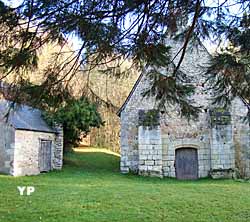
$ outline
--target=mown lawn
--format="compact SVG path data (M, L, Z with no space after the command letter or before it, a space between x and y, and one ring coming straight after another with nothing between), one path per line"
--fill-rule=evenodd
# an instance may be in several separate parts
M195 181L179 181L171 179L146 178L133 175L121 175L119 172L119 157L114 156L102 153L76 153L68 155L65 159L64 169L60 172L53 172L36 176L15 178L8 176L0 175L0 222L37 222L41 221L52 222L85 222L89 221L98 222L109 222L116 221L127 222L131 221L140 222L140 221L195 222L207 221L212 222L241 222L250 222L250 183L244 183L227 180L215 180L206 179ZM34 186L36 190L31 196L20 196L16 186Z

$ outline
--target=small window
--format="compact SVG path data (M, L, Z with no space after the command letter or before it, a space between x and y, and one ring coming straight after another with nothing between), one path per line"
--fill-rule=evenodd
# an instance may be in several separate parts
M217 125L229 125L231 122L231 116L230 112L222 108L214 108L216 109L210 110L210 114L211 122L212 126Z
M155 109L151 109L149 110L139 110L139 114L138 112L139 118L139 125L142 126L147 126L152 127L160 125L160 118L159 111Z

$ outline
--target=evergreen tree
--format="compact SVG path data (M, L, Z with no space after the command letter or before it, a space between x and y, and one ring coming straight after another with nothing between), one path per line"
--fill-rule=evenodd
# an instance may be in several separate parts
M178 76L181 72L178 71L184 58L188 45L198 38L202 41L208 38L215 40L222 38L230 38L233 31L238 29L244 13L250 14L249 0L204 1L200 0L136 0L132 1L126 0L45 0L23 0L22 4L16 8L7 6L0 0L0 23L2 27L6 27L6 33L12 37L10 42L1 41L0 64L3 73L7 75L13 71L18 73L17 81L22 80L23 74L27 68L35 67L37 63L37 52L45 43L53 41L63 45L70 34L77 37L81 43L80 48L76 50L74 58L69 62L56 68L56 72L60 72L66 65L72 66L68 75L73 75L80 69L87 71L99 65L106 64L116 59L127 58L133 60L133 68L140 70L145 67L157 66L159 70L170 65L168 46L164 44L166 38L170 36L181 40L183 45L179 52L180 58L168 80L162 77L158 78L155 83L152 89L155 93L165 93L157 97L161 100L159 104L173 101L180 105L183 115L190 116L197 116L198 109L187 101L187 97L192 91L192 87L187 89L184 82L177 81L182 78ZM107 71L113 72L114 67L108 67ZM169 97L170 93L174 97Z
M230 106L232 100L236 98L240 98L241 100L248 109L248 113L247 117L250 123L250 40L250 15L245 13L240 23L239 27L228 30L227 34L227 38L229 41L227 47L221 49L212 59L206 72L206 75L211 87L214 91L214 104L221 106L226 107Z
M45 82L41 85L35 85L28 82L24 82L18 86L18 92L22 92L22 95L18 95L22 98L22 103L25 103L39 109L43 111L44 117L48 124L53 127L55 123L62 125L64 132L64 152L70 151L71 147L78 145L78 144L82 136L86 136L90 132L91 128L95 127L99 127L105 124L104 123L99 113L98 113L96 104L92 103L86 98L82 96L78 98L74 97L71 92L67 85L65 85L60 81L57 86L53 87ZM15 98L9 98L15 101Z

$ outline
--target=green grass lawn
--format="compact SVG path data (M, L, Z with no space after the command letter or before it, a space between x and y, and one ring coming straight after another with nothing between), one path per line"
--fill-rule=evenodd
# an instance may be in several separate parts
M48 173L37 176L31 176L15 178L10 176L0 175L0 222L37 222L41 221L52 222L85 222L89 221L98 222L107 222L118 221L125 222L134 221L138 222L142 221L193 222L197 221L222 222L226 221L231 222L250 222L250 183L244 183L227 180L216 180L204 179L196 181L179 181L172 179L164 179L140 177L135 175L121 175L119 172L119 157L101 153L76 153L68 155L65 159L65 164L62 171ZM35 186L36 191L30 196L20 196L16 186Z

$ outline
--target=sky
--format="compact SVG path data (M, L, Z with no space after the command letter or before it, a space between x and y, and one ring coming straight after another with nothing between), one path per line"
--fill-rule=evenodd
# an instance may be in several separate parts
M233 5L235 2L235 0L206 0L206 4L209 6L212 6L218 4L222 4L226 1L227 1L225 5ZM16 7L21 4L23 0L1 0L4 2L9 5ZM235 4L232 8L231 6L231 13L238 14L239 12L239 6L238 8Z
M16 7L22 3L22 0L2 0L3 2L14 7Z
M72 43L73 48L77 50L80 48L81 44L80 40L76 37L72 35L70 35L69 34L68 39L70 46ZM6 4L11 6L13 7L17 7L24 1L22 0L0 0L2 1Z
M242 14L242 13L237 5L233 4L235 3L235 0L206 0L206 4L211 7L211 6L215 5L214 6L218 5L216 4L232 5L234 6L230 7L230 13L232 13L236 15ZM74 48L78 49L81 44L81 43L78 38L72 35L68 36L70 42L72 42ZM15 7L19 6L23 1L24 0L0 0L7 4L12 6ZM210 53L212 53L215 51L216 47L216 45L215 44L211 44L211 41L208 41L208 40L204 42L205 47L207 48Z

